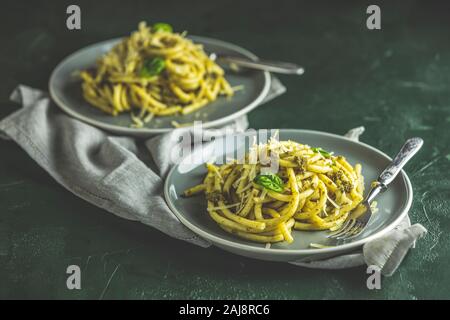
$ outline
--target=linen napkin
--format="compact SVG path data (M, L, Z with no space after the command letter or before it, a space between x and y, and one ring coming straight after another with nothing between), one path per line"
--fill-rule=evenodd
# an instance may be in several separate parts
M0 122L0 132L3 138L12 139L18 144L59 183L81 198L122 218L138 221L155 228L175 238L207 248L211 244L196 235L182 225L166 204L163 194L164 179L171 166L168 156L178 145L177 137L183 129L177 129L165 134L151 138L144 142L128 137L116 136L72 118L61 112L51 101L45 92L20 85L11 95L11 99L22 104L22 108ZM375 264L385 275L393 273L414 241L427 232L422 226L411 227L408 218L399 228L376 242L366 245L363 251L320 261L294 263L301 266L313 268L336 269L357 266L364 263ZM245 116L215 131L214 134L243 132L249 125ZM273 77L271 89L264 103L283 93L286 89L277 79ZM358 128L347 133L356 140L364 129ZM208 136L203 131L201 137ZM394 248L386 251L387 246Z
M203 247L209 247L210 243L197 236L184 226L180 222L168 207L163 196L164 178L170 168L167 156L176 146L176 138L183 129L177 129L165 135L154 137L145 142L129 137L116 136L68 116L55 106L47 93L20 84L11 95L11 100L21 104L22 108L0 121L0 137L7 139L12 139L19 145L44 169L59 183L79 197L122 218L142 222L178 239L187 241ZM282 94L287 90L277 78L272 77L270 90L262 104ZM248 128L247 116L245 116L219 129L225 132L241 132ZM214 133L221 133L217 129Z

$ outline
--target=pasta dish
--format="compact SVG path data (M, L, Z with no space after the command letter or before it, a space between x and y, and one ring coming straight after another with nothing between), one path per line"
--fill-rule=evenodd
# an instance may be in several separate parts
M206 164L207 173L202 183L185 191L186 196L202 193L206 196L207 210L211 218L223 229L228 232L245 239L258 242L269 243L285 241L289 243L293 242L292 229L303 230L337 230L343 224L351 210L357 207L363 198L364 183L360 163L352 167L343 156L335 156L321 148L317 148L291 141L281 141L271 138L267 144L254 145L245 157L244 161L234 161L218 166L211 163ZM275 154L278 160L278 172L274 173L267 172L267 164L263 164L255 155L260 153Z
M128 37L124 39L98 60L95 68L81 71L83 97L91 104L101 110L113 116L136 109L140 110L138 115L131 114L135 126L140 127L155 116L166 116L180 114L185 115L200 109L221 96L232 96L234 91L225 78L223 69L208 57L200 44L195 44L183 34L174 33L170 24L158 23L150 27L145 22L141 22L137 30Z

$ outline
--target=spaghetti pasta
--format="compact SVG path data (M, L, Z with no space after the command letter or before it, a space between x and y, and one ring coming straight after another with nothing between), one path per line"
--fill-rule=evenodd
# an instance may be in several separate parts
M81 71L83 97L92 105L113 116L136 109L140 109L139 116L131 116L135 126L139 128L156 116L185 115L201 109L220 96L233 96L234 90L224 77L224 70L207 56L202 46L186 38L184 34L173 33L169 25L159 23L150 27L144 22L140 22L138 29L115 46L98 60L95 68Z
M293 242L292 229L305 230L336 230L343 224L349 214L363 199L364 183L361 165L351 166L343 156L336 156L319 148L312 148L306 145L291 141L278 141L272 138L267 144L254 145L250 151L250 155L262 151L278 155L279 169L276 174L261 172L263 166L258 159L253 163L249 163L249 154L246 155L245 163L236 161L220 166L207 163L207 174L202 183L185 191L184 196L191 196L202 193L206 195L209 215L222 229L244 239L265 243L285 241L289 243Z

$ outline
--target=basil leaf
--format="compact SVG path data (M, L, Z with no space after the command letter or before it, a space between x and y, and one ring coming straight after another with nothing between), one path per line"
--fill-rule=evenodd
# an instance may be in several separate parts
M166 23L155 23L152 27L152 31L156 32L161 31L169 32L173 32L173 30L172 26Z
M254 178L254 182L259 185L260 185L269 190L271 190L279 193L283 192L284 188L284 184L282 180L278 175L274 174L265 174L263 175L259 175Z
M155 76L162 72L165 68L165 60L159 57L157 57L152 59L148 59L144 61L143 66L140 71L140 76L143 77L147 78Z
M329 152L325 150L320 147L316 147L318 148L312 148L312 150L313 152L322 154L324 157L329 158L335 153L333 152Z

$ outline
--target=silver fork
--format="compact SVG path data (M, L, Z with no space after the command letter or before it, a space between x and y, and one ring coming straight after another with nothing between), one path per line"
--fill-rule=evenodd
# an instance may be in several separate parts
M296 75L302 75L304 72L304 68L296 64L284 62L277 61L261 60L254 61L247 58L221 54L211 53L209 57L211 60L215 61L229 65L233 65L246 68L261 70L276 73Z
M423 144L423 139L416 137L407 140L391 163L379 176L376 183L369 192L366 197L359 206L350 213L347 219L339 229L328 236L330 238L340 240L347 240L355 237L362 233L368 224L373 213L370 203L371 204L375 197L386 190L388 185L392 182L405 165L419 150Z

